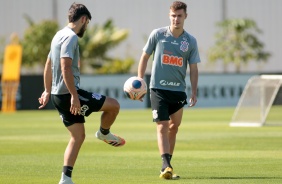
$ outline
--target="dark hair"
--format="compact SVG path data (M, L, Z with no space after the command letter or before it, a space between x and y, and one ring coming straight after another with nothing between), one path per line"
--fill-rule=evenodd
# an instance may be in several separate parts
M187 12L186 8L187 10L187 6L184 2L178 1L174 1L170 7L171 10L176 11L174 10L179 10L183 9L186 14Z
M74 22L81 18L83 16L87 16L90 21L92 19L91 14L88 10L83 4L78 4L74 3L70 6L69 10L68 15L69 22Z

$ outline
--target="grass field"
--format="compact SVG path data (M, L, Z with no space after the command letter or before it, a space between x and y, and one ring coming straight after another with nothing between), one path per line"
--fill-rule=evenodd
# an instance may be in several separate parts
M100 113L93 114L86 119L86 139L75 166L73 173L73 179L76 184L151 184L163 183L186 184L242 183L246 184L259 183L263 184L276 183L282 183L282 126L268 126L257 128L228 127L234 110L233 108L221 109L214 109L186 108L178 136L176 147L172 162L175 172L181 176L182 180L172 181L162 180L158 178L161 162L157 147L155 125L151 121L151 110L121 110L116 122L111 131L123 137L127 140L126 146L118 148L112 147L96 139L94 133L99 127L99 119ZM68 132L63 126L56 111L48 110L39 110L35 111L21 111L11 114L0 114L0 184L45 184L58 183L62 168L63 154L69 138Z

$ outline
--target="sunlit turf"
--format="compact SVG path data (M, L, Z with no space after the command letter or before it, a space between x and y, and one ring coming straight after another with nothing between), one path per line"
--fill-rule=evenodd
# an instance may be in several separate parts
M157 147L155 125L152 121L151 111L149 109L143 110L121 110L119 115L111 131L125 138L127 142L125 146L118 148L112 147L96 139L94 135L99 126L100 113L95 113L86 118L86 139L81 150L73 172L73 179L76 184L90 184L94 183L105 184L136 184L165 183L169 182L194 184L220 183L224 184L229 183L282 183L282 126L268 126L252 128L246 127L230 127L229 123L234 112L234 108L212 108L208 109L192 108L186 108L184 112L183 121L178 134L176 147L172 162L175 172L181 176L181 180L175 181L166 181L158 178L161 162ZM43 184L58 183L60 177L63 161L63 154L69 138L69 134L63 125L56 111L48 110L38 110L34 111L20 111L8 114L0 113L0 184L27 184L38 183Z

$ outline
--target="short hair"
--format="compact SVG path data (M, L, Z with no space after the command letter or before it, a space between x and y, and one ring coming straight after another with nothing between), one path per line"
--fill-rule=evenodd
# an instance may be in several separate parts
M179 10L183 9L186 14L187 12L187 6L184 2L178 1L174 1L170 7L171 10L176 11L174 10Z
M91 14L88 10L85 5L81 4L78 4L74 2L70 7L68 12L68 16L69 22L74 22L78 20L83 16L87 16L88 19L91 20Z

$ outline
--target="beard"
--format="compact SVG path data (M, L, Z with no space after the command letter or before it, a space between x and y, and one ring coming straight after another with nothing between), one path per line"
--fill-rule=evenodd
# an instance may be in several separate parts
M82 38L84 34L84 33L86 30L86 22L81 28L77 34L78 37Z

